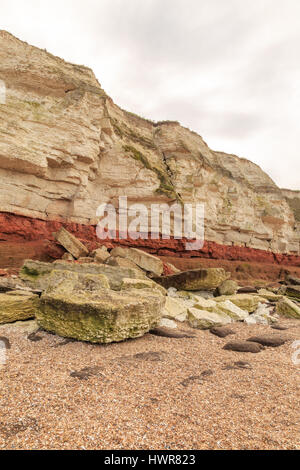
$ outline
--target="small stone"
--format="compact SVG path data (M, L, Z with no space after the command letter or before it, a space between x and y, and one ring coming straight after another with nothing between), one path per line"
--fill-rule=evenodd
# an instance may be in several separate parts
M161 318L160 322L159 323L159 327L162 327L172 329L177 329L177 325L176 322L167 318Z
M188 338L193 338L196 336L194 335L188 334L183 332L179 332L175 331L172 329L164 327L158 327L150 331L151 334L156 336L163 337L173 338L177 339Z

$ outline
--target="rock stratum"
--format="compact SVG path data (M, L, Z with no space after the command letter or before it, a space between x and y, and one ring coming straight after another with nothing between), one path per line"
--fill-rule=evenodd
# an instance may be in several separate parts
M186 253L182 240L137 240L133 245L146 248L149 252L166 255L210 257L228 259L246 259L300 265L300 235L299 192L282 190L255 164L243 158L211 150L200 136L176 122L152 122L120 109L105 92L89 68L72 64L19 40L5 31L0 31L0 79L6 88L6 103L0 105L0 236L2 252L28 257L46 251L55 258L58 248L52 235L63 225L80 239L96 244L97 240L95 230L97 207L103 203L113 203L117 208L119 196L127 195L129 204L140 203L146 205L179 202L194 204L205 203L205 245L202 251ZM123 240L125 245L131 241Z

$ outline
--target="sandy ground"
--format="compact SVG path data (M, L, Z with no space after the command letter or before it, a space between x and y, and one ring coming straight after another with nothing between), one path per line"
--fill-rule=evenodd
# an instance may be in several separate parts
M67 341L62 338L43 332L37 334L43 339L35 342L28 339L28 331L22 326L0 326L0 336L10 339L11 348L7 353L7 362L0 371L0 449L224 449L300 449L300 367L292 363L293 341L300 340L300 321L285 320L280 322L289 328L285 332L276 331L267 326L238 324L232 325L237 335L223 340L206 331L191 330L187 325L181 328L195 334L195 338L175 339L157 337L149 334L140 339L106 346ZM258 354L232 352L221 349L231 339L246 339L255 334L267 333L287 336L290 341L278 348L268 348ZM245 368L231 367L236 361L245 361L250 364Z

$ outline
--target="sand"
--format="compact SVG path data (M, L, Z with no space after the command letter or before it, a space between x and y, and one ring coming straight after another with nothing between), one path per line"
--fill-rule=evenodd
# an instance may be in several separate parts
M267 326L258 325L232 324L236 334L222 340L207 331L192 330L186 325L179 327L195 334L194 338L175 339L158 337L149 334L139 339L106 346L67 341L60 337L43 332L38 333L40 341L30 341L25 324L0 326L0 335L9 339L12 348L7 351L7 362L0 371L0 449L159 449L163 450L214 449L300 449L300 367L293 364L291 357L294 351L291 345L296 340L300 340L300 320L282 320L281 323L289 328L285 331L276 331ZM232 339L241 340L263 333L288 337L287 343L278 348L267 348L259 354L241 353L222 350L223 346ZM236 361L248 362L243 369L233 365Z

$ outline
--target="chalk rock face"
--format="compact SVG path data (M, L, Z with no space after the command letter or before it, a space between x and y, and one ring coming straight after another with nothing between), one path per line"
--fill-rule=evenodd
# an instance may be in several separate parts
M103 90L91 70L83 66L74 65L21 41L4 31L0 31L0 78L6 86L6 102L0 106L0 211L46 220L59 220L90 225L97 223L96 212L99 205L108 202L118 205L119 196L127 195L129 204L140 202L148 207L154 203L186 202L194 206L198 203L205 203L206 239L225 245L236 245L299 255L299 225L293 203L257 165L233 155L212 151L200 136L174 122L154 123L127 112L118 107ZM149 231L147 225L142 231Z

